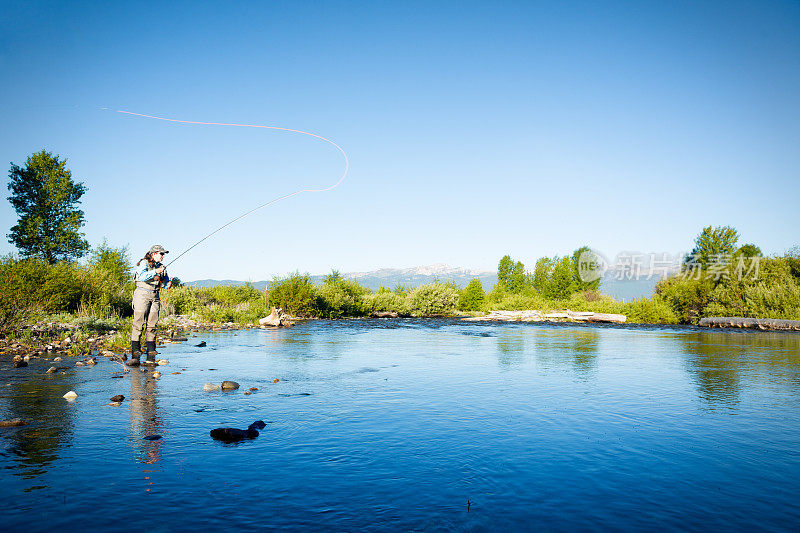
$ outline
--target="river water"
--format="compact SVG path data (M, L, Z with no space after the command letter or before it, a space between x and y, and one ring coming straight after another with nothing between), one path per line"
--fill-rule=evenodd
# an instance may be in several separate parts
M0 369L0 417L30 420L26 427L0 429L2 531L69 531L81 526L94 530L180 531L222 527L333 531L657 530L797 530L800 513L800 335L793 334L666 328L488 323L403 319L312 321L289 329L207 333L161 350L169 362L158 381L137 371L118 380L110 377L119 367L107 361L54 375L44 374L51 362L36 360L26 369L11 370L7 360ZM229 445L210 439L213 427L245 427L259 419L268 424L257 439ZM234 392L203 392L203 383L236 380L242 387ZM127 396L120 408L105 405L115 393ZM61 398L70 389L80 396L72 403Z

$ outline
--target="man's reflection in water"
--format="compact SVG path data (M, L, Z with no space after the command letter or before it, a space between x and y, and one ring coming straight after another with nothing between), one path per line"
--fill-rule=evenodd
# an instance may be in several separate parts
M158 410L157 394L158 396L157 380L153 378L151 371L143 372L136 369L131 372L131 389L130 413L131 421L131 442L138 455L137 459L146 464L155 464L159 462L161 454L162 439L148 440L144 437L163 436L164 425Z

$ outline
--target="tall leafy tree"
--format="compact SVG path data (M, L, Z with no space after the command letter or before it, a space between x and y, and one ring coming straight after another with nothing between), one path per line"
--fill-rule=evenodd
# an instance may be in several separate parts
M709 226L704 228L695 240L695 246L691 254L696 262L705 267L711 264L719 262L723 256L730 255L736 251L736 246L739 236L738 231L731 226L719 226L715 227Z
M502 283L506 290L513 293L518 293L524 288L526 281L526 276L523 262L518 261L514 262L510 255L506 255L499 261L498 268L498 283Z
M573 279L576 290L582 291L595 290L599 288L601 281L599 274L600 260L596 253L588 246L582 246L573 252L572 256L573 274Z
M532 286L541 294L545 293L545 288L556 262L547 257L542 257L537 260L532 278Z
M482 308L485 301L485 292L479 279L473 278L467 286L461 291L460 296L459 309L464 310L479 310Z
M498 266L498 283L502 283L506 289L510 289L511 278L513 273L514 263L510 256L511 255L504 255L500 260Z
M58 261L81 257L88 251L89 245L80 229L84 224L84 212L77 207L86 189L83 183L73 181L71 171L66 168L66 160L43 150L28 156L24 168L11 163L8 188L12 192L8 198L20 219L7 236L10 243L14 244L24 256L40 256L52 264Z

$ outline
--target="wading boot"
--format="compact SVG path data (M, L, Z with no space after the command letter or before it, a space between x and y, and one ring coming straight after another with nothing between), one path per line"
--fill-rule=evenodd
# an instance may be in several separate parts
M134 367L139 366L140 362L140 358L142 354L141 350L140 341L131 341L131 359L126 364L130 367Z
M147 341L146 344L147 354L146 359L144 365L157 365L156 356L158 353L155 348L155 341Z

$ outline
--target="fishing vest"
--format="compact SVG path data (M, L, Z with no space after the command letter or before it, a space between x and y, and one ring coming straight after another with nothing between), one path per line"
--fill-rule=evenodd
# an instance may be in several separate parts
M156 281L155 277L147 281L139 281L139 273L137 270L135 278L136 287L150 291L157 291L161 284L160 279ZM160 263L156 263L156 265L152 270L160 266Z

